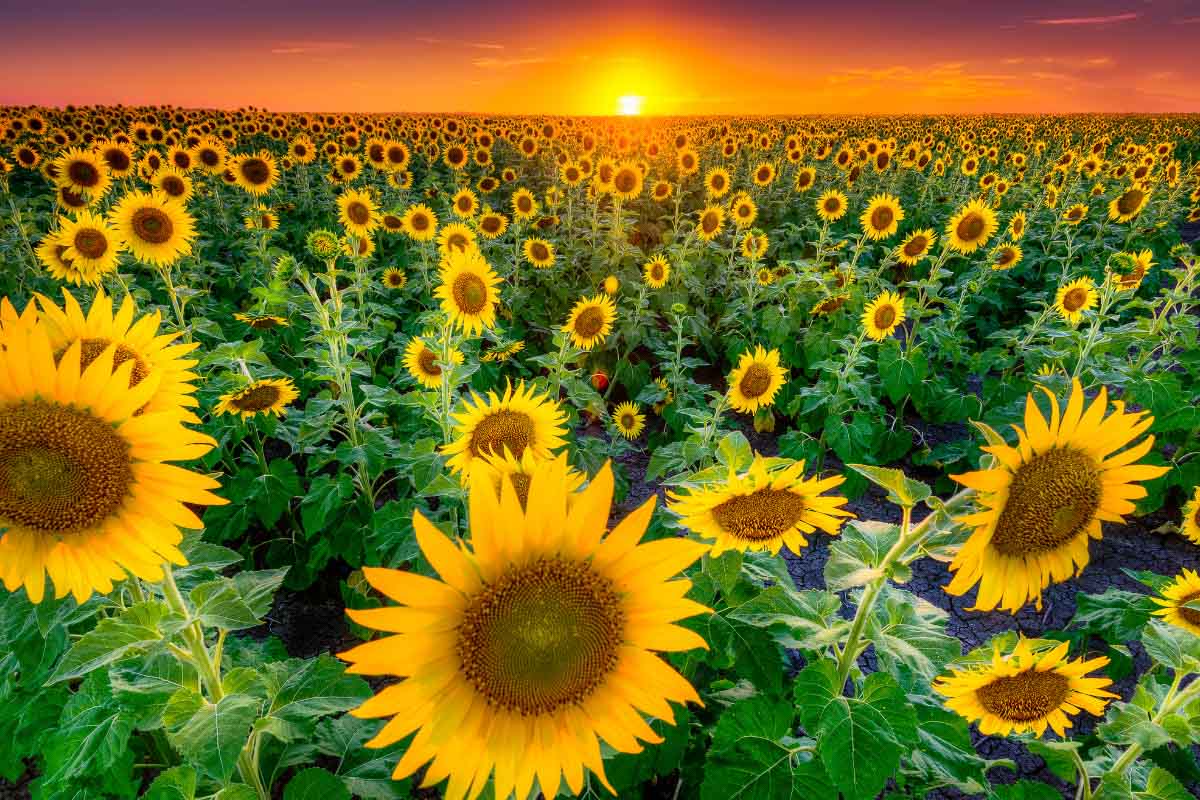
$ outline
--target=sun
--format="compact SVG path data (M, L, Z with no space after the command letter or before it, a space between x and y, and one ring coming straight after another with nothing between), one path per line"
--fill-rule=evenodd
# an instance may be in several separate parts
M624 116L636 116L641 114L643 101L644 97L636 95L623 95L618 98L618 114Z

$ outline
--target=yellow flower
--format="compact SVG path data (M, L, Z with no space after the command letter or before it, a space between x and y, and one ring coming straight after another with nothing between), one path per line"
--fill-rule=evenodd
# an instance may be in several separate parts
M1149 199L1150 193L1140 186L1134 185L1110 202L1108 212L1108 218L1119 223L1128 222L1138 215L1146 205Z
M898 229L898 223L904 219L905 215L898 198L890 194L882 193L871 198L867 207L860 216L860 225L865 235L874 240L881 240L894 234Z
M632 402L624 402L616 407L612 413L612 419L619 433L628 440L636 439L643 431L645 427L645 415L641 413L637 404Z
M442 309L457 327L473 335L485 328L491 328L495 322L495 311L499 298L497 285L502 281L476 248L467 250L452 250L446 257L440 274L441 282L434 294L441 300Z
M760 408L771 406L777 393L786 380L787 370L779 364L779 352L776 348L767 351L760 345L753 351L747 351L742 354L737 365L728 378L730 404L737 412L753 414Z
M515 389L509 385L502 397L489 390L486 400L472 391L472 400L464 400L464 410L454 414L456 439L441 450L449 457L448 466L452 472L462 473L465 480L474 459L487 455L501 455L507 450L517 459L523 458L527 449L539 460L549 459L553 451L565 445L566 415L560 408L558 402L521 382Z
M1055 308L1062 317L1073 325L1078 323L1082 318L1083 312L1095 307L1098 301L1098 294L1090 277L1082 277L1059 287L1055 300Z
M659 289L666 285L670 277L671 270L670 265L665 256L658 255L643 265L643 276L646 283L650 288Z
M906 317L903 298L897 293L885 291L867 305L861 318L861 322L868 336L875 341L880 341L892 335L898 325L904 321Z
M195 221L182 203L159 193L151 194L134 190L124 196L110 211L110 219L133 256L144 263L159 267L171 266L183 255L190 252L192 240L195 236Z
M562 330L569 334L574 345L584 350L590 350L598 344L601 344L611 331L612 325L616 318L616 308L612 298L598 294L590 298L584 297L574 305Z
M442 367L439 363L439 354L432 350L421 337L413 337L406 349L404 359L405 366L411 376L422 386L428 389L435 389L440 387L443 373ZM450 356L454 365L462 364L464 359L463 354L456 350L452 350Z
M213 412L220 415L237 415L246 420L260 414L282 416L286 413L286 406L298 397L299 393L289 378L265 379L253 381L240 390L222 395Z
M435 213L426 205L420 204L408 207L402 219L402 228L409 237L418 242L427 242L432 240L437 234L438 219Z
M947 246L956 251L963 253L971 253L987 242L999 227L994 210L983 200L977 199L966 205L953 216L947 226L946 233L948 235Z
M845 194L838 190L832 189L822 194L816 202L816 210L821 219L827 222L833 222L842 218L848 210L848 201Z
M539 238L528 238L523 245L523 252L527 261L537 269L548 269L554 265L556 259L554 247L550 242Z
M1200 486L1196 486L1191 501L1185 505L1182 512L1181 533L1193 543L1200 545Z
M896 256L901 263L910 266L914 266L927 256L937 238L932 229L922 229L910 233L897 249Z
M724 223L725 214L724 209L716 205L710 205L701 211L699 220L696 226L696 233L699 239L706 242L712 241L721 231Z
M1151 598L1161 607L1153 613L1163 618L1169 623L1184 629L1200 637L1200 611L1187 605L1200 601L1200 576L1195 571L1185 568L1179 576L1169 585L1163 589L1161 598Z
M347 189L338 198L339 220L348 234L360 239L369 238L371 234L380 224L379 209L372 196L367 192L354 189Z

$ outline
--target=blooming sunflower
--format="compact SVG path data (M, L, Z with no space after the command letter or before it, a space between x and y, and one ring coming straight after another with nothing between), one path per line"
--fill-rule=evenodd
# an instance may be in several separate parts
M844 482L842 475L824 479L804 478L804 461L799 461L772 473L765 458L756 455L748 471L740 475L732 469L727 480L717 485L691 489L684 495L669 492L669 510L681 517L681 524L703 539L712 539L712 553L716 555L728 550L766 550L775 555L784 546L797 555L808 542L805 535L819 529L831 535L837 534L845 518L855 514L839 507L848 502L844 497L822 494Z
M438 362L439 354L432 350L421 337L413 337L405 351L404 364L410 375L422 386L428 389L440 388L443 373L443 369ZM463 354L457 350L451 350L451 360L455 366L462 364L464 359Z
M753 351L743 352L736 367L731 373L728 380L731 406L738 412L753 414L759 409L772 406L775 396L786 380L787 370L779 364L779 352L776 348L767 351L760 345Z
M489 477L498 500L503 496L505 484L510 483L522 510L526 509L531 485L536 474L554 470L555 459L538 459L531 450L527 449L521 458L515 458L510 451L504 450L502 455L485 454L472 463L472 478L476 472L481 472ZM568 493L567 500L569 510L579 496L575 493L587 482L584 474L568 466L565 475Z
M513 193L511 199L514 215L518 220L529 220L538 214L538 204L536 199L532 192L525 188L521 188Z
M139 261L159 267L169 266L191 250L191 243L195 235L195 221L182 203L159 193L151 194L134 190L124 196L110 211L110 219L129 250Z
M665 256L658 255L643 265L643 276L646 283L650 288L659 289L665 286L670 277L671 267ZM615 293L615 288L613 292L607 292L611 295Z
M454 214L461 218L467 219L473 217L479 209L479 203L477 195L470 188L462 188L452 197L452 209Z
M740 192L733 200L730 205L730 216L737 228L745 228L751 225L757 217L758 210L756 205L749 195Z
M586 767L612 792L604 772L600 741L620 752L640 752L639 740L656 743L662 740L644 721L642 712L664 720L675 719L668 701L700 703L690 683L651 651L686 651L707 645L699 635L672 623L709 610L684 597L692 582L674 577L701 556L701 548L685 539L671 538L640 545L655 504L653 497L604 536L614 486L608 465L571 502L565 457L531 476L528 510L521 508L511 482L505 481L498 499L489 475L481 471L472 476L470 496L470 547L450 541L418 512L413 513L417 541L440 579L390 569L364 568L366 580L400 606L346 611L358 623L390 634L342 653L350 673L401 677L353 712L356 717L391 717L368 747L384 747L415 733L392 776L401 780L429 761L423 784L430 787L448 778L446 798L477 797L492 780L496 797L530 797L536 779L543 797L556 797L563 780L574 795L583 791Z
M612 413L613 422L618 431L625 439L632 440L641 435L645 427L645 415L641 413L637 404L632 402L624 402L616 407Z
M1078 203L1071 206L1064 211L1062 219L1068 224L1073 225L1079 225L1086 217L1089 210L1087 204Z
M443 257L452 252L463 252L477 248L476 237L474 231L466 225L460 222L450 222L443 226L438 235L438 248Z
M1150 193L1140 186L1132 186L1110 202L1108 210L1108 218L1119 223L1129 222L1139 214L1146 205L1149 199Z
M495 322L495 311L499 296L498 284L502 281L476 248L460 250L456 248L451 250L444 258L440 276L441 282L434 294L441 300L442 309L456 326L473 335L485 328L491 328Z
M391 289L403 289L407 284L407 276L403 270L395 267L389 267L384 272L382 278L383 285Z
M564 445L566 415L559 407L558 403L547 395L536 393L532 386L527 388L522 380L514 390L510 383L502 397L489 390L486 400L472 391L473 402L465 399L463 411L454 413L456 439L441 450L449 457L448 466L452 472L461 473L466 481L473 459L490 454L501 454L506 450L520 460L528 449L537 459L548 459L552 451Z
M904 300L898 293L885 291L870 302L866 307L861 318L861 322L868 336L875 341L881 341L892 335L898 325L904 321L906 317L904 306Z
M83 341L76 341L56 358L46 325L6 327L4 345L0 352L0 480L0 577L10 592L23 585L31 602L40 603L45 595L45 576L48 572L59 599L71 593L81 605L95 591L107 594L127 572L149 581L162 580L162 562L187 563L177 546L182 538L180 527L198 529L203 525L187 505L217 505L226 502L209 491L220 487L215 480L165 462L196 459L216 446L211 438L185 427L177 411L166 410L137 414L160 388L160 376L152 375L130 387L137 363L132 358L114 366L118 345L108 345L82 368Z
M958 671L938 677L932 687L947 698L945 705L969 722L977 721L981 734L1006 736L1012 733L1032 732L1041 737L1048 726L1061 737L1072 724L1070 717L1084 710L1093 715L1103 716L1108 699L1119 696L1104 689L1112 683L1107 677L1088 677L1088 673L1108 665L1109 658L1065 660L1069 642L1062 642L1042 653L1035 653L1029 640L1021 636L1012 653L1004 657L995 647L991 664Z
M100 277L94 270L77 266L73 260L66 256L67 246L61 243L60 231L53 231L42 238L36 250L38 259L55 279L69 282L77 286L82 284L95 285L100 284Z
M548 269L554 265L556 257L553 245L544 239L536 238L525 239L522 250L526 259L533 267L541 269Z
M720 233L724 223L725 213L722 207L715 205L710 205L702 210L695 229L697 237L703 241L707 242L711 241Z
M987 242L999 227L994 210L981 198L972 201L958 211L947 224L946 232L948 236L947 245L952 249L961 253L971 253Z
M486 239L496 239L504 235L508 227L509 222L506 216L498 212L493 211L486 208L477 223L478 230Z
M257 196L263 196L272 189L278 181L280 173L274 157L269 151L263 150L258 153L238 155L229 160L228 168L233 175L237 185L250 194Z
M849 299L850 295L844 293L828 297L818 302L810 309L810 313L815 316L828 316L841 309Z
M892 235L897 231L899 222L903 220L905 215L898 198L888 193L881 193L871 198L867 207L862 213L859 220L863 233L873 240L879 240L884 239Z
M1083 312L1095 307L1098 301L1098 294L1091 278L1084 276L1059 287L1055 300L1055 307L1059 314L1072 325L1078 324L1082 317Z
M347 189L340 194L337 200L339 212L339 220L348 234L360 239L369 238L371 234L380 225L379 208L370 193L354 189Z
M151 187L167 196L185 203L191 199L194 193L194 184L191 178L177 167L166 166L156 171L150 180Z
M724 167L717 167L710 170L705 177L705 185L707 193L710 198L717 199L725 195L730 189L732 182L729 172Z
M253 329L258 330L269 330L281 327L288 327L289 324L287 319L276 315L252 313L239 313L234 314L235 319L245 323Z
M1017 245L1011 242L999 245L993 252L992 270L1007 270L1017 265L1022 260L1023 254L1022 249Z
M833 222L842 218L848 210L848 201L846 195L839 190L831 189L822 194L816 202L816 209L820 218L826 222Z
M438 222L436 214L427 206L422 204L409 207L403 216L402 225L404 232L411 238L419 242L429 242L436 236Z
M1182 514L1181 533L1193 543L1200 544L1200 486L1196 486L1191 501L1184 506Z
M90 273L97 278L116 270L118 256L124 248L124 243L117 231L101 216L87 209L76 212L73 220L65 217L59 220L61 225L57 238L57 244L65 248L61 258L70 261L75 269Z
M616 318L616 307L614 301L606 295L598 294L590 298L586 297L582 298L574 305L562 330L570 335L572 342L578 347L584 350L590 350L598 344L601 344L611 331L612 325Z
M1167 472L1169 468L1135 463L1153 447L1153 435L1124 450L1154 422L1145 413L1125 413L1123 403L1117 401L1114 412L1106 418L1107 394L1104 388L1086 411L1080 382L1073 380L1071 395L1062 414L1055 396L1041 386L1051 400L1051 415L1047 421L1030 395L1026 399L1024 428L1017 427L1018 445L996 444L982 448L999 462L992 468L950 476L956 481L979 492L980 510L959 520L974 530L949 567L955 575L945 591L960 596L979 583L976 610L1004 609L1015 613L1032 598L1040 611L1043 588L1077 575L1088 562L1088 538L1102 538L1101 521L1123 522L1123 515L1134 512L1133 500L1147 495L1138 482L1153 479Z
M55 169L54 181L57 186L66 188L77 194L90 199L102 197L108 190L111 185L111 178L107 166L102 158L95 152L78 148L70 148L52 162Z
M935 241L936 237L932 229L922 229L910 233L897 249L896 256L901 263L910 266L914 266L927 256Z
M1161 608L1154 611L1155 615L1163 618L1167 622L1200 636L1200 611L1188 605L1200 602L1200 576L1195 571L1185 568L1175 580L1163 589L1161 598L1152 598Z
M624 201L632 200L640 195L643 189L643 172L633 163L623 163L614 170L610 184L610 190L615 196Z
M283 416L286 412L286 406L298 397L299 393L289 378L255 380L241 390L222 395L213 412L217 414L239 415L245 420L262 413L269 415Z

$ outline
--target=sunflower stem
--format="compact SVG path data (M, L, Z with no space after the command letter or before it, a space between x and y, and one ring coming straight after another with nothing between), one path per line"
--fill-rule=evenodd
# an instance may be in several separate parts
M187 645L192 661L208 691L210 701L217 704L224 696L220 675L220 664L214 662L205 645L203 630L199 621L194 620L181 631L181 636ZM174 578L173 567L165 562L163 566L164 577L162 583L164 598L171 609L185 618L190 620L191 614Z
M1177 671L1170 688L1159 709L1150 722L1155 725L1160 725L1164 718L1200 695L1200 679L1195 680L1184 690L1180 692L1179 687L1185 675ZM1125 772L1129 767L1143 752L1142 746L1136 742L1129 745L1125 751L1105 774L1123 777Z

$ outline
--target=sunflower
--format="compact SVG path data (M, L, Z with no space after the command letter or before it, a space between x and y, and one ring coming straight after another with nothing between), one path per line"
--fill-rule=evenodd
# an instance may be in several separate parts
M495 494L498 499L502 496L505 484L510 483L522 510L526 510L529 496L529 489L536 475L554 469L554 459L538 459L528 449L521 458L514 458L510 451L505 450L502 455L485 455L473 462L472 468L473 472L480 472L489 477ZM569 511L578 497L576 493L586 483L586 475L568 466L565 475L567 490L567 506Z
M521 188L512 194L511 200L514 216L520 220L529 220L538 214L538 203L532 192L525 188Z
M751 225L757 217L758 210L756 205L749 195L740 192L733 200L730 205L730 215L734 223L737 228L745 228Z
M408 207L402 219L402 228L409 237L418 242L427 242L433 240L437 233L438 220L435 213L427 206L423 204Z
M151 186L166 196L173 198L185 203L192 198L194 191L194 185L192 179L184 172L176 167L170 166L163 166L150 179Z
M905 215L898 198L888 193L882 193L871 198L867 207L860 216L860 225L863 233L873 240L879 240L887 238L897 231L899 222L903 220Z
M137 364L133 359L113 365L119 347L110 343L82 368L83 341L76 341L56 358L46 325L5 328L5 346L0 353L0 441L0 549L0 577L10 592L23 585L30 601L39 604L45 596L45 576L48 572L58 599L70 593L82 605L94 591L107 594L127 572L149 582L163 579L162 562L187 563L177 546L183 537L179 527L198 529L203 525L188 506L225 504L209 490L220 488L215 480L165 462L197 459L216 446L212 438L185 427L176 409L137 414L161 386L156 376L129 386Z
M1055 300L1055 307L1059 314L1072 325L1078 324L1084 312L1096 306L1098 299L1098 294L1091 278L1085 276L1059 287Z
M1161 608L1154 611L1155 615L1163 618L1167 622L1200 637L1200 611L1195 606L1200 600L1200 576L1195 571L1185 568L1175 580L1163 589L1161 598L1152 598Z
M435 389L441 386L443 370L438 361L440 355L430 348L421 337L413 337L405 351L404 364L410 375L422 386L428 389ZM457 350L451 350L451 360L454 365L461 365L464 359L463 354Z
M589 350L602 343L611 331L612 325L616 318L616 307L612 299L606 295L598 294L590 298L584 297L574 305L562 330L570 335L572 342L581 349Z
M476 215L479 209L479 202L476 194L470 188L462 188L453 197L451 203L453 213L460 218L468 219Z
M379 208L371 194L367 192L354 189L346 189L336 198L339 211L339 220L348 234L360 239L369 238L371 234L380 224Z
M514 390L510 383L502 397L489 390L486 400L473 391L471 400L464 401L464 410L454 413L456 439L441 450L448 458L447 465L452 472L461 473L466 481L474 459L491 454L501 454L506 450L520 460L528 449L539 461L550 458L553 451L565 445L565 424L567 417L557 402L547 395L536 393L532 386L527 388L522 380Z
M838 190L834 189L827 191L820 196L816 203L816 210L821 219L827 222L833 222L842 218L848 210L848 201L845 194Z
M89 311L85 313L71 294L63 290L64 305L60 307L42 294L37 296L42 322L46 327L49 343L57 360L78 342L80 346L80 369L85 370L103 353L112 347L114 369L129 361L134 364L129 377L129 389L133 390L143 381L152 380L157 384L145 404L136 414L174 410L189 422L199 421L186 409L199 405L194 398L196 375L192 370L199 362L188 355L200 345L177 342L178 333L159 333L162 315L156 312L134 320L135 306L128 294L115 313L112 299L101 290L96 292Z
M123 196L110 212L110 219L133 256L142 262L159 267L165 267L175 263L183 255L191 251L191 242L195 235L195 221L182 203L159 193L132 191Z
M705 185L708 196L713 199L717 199L722 197L731 189L732 181L729 172L722 167L717 167L710 170L705 177Z
M641 413L637 404L632 402L624 402L616 407L612 413L612 419L617 430L626 440L633 440L639 437L645 428L645 415Z
M317 229L309 233L306 238L306 248L315 258L325 261L336 259L340 246L339 240L336 234L326 229Z
M128 144L120 142L107 142L96 148L96 152L107 168L110 176L114 178L121 178L132 174L135 166L132 147Z
M234 318L239 321L243 322L253 329L258 330L269 330L281 327L287 327L290 323L284 318L276 315L238 312L234 314Z
M755 350L743 352L736 367L731 373L728 380L730 405L738 412L753 414L759 409L772 406L775 396L786 380L787 370L779 364L779 352L776 348L766 351L760 344Z
M1073 725L1070 717L1084 710L1093 715L1103 716L1108 699L1119 696L1105 689L1113 682L1105 677L1087 677L1088 673L1108 665L1109 658L1064 660L1070 643L1062 642L1041 653L1035 653L1029 640L1022 635L1011 654L1003 657L996 645L991 663L941 676L934 681L933 688L947 698L946 706L969 722L978 721L980 734L1001 736L1031 732L1041 737L1048 726L1060 737Z
M774 165L768 162L763 162L756 167L753 176L753 181L756 186L763 187L769 186L774 180L776 176L776 169Z
M1110 202L1108 212L1108 219L1121 223L1129 222L1139 214L1146 205L1149 199L1150 193L1140 186L1134 185Z
M850 294L841 294L828 297L816 303L809 312L815 316L828 316L841 309L850 298Z
M690 489L686 495L669 492L669 510L680 517L680 523L701 538L714 540L711 546L713 556L728 550L766 550L774 555L784 546L796 555L809 543L804 535L819 529L831 535L837 534L845 518L855 515L840 507L847 502L845 497L822 494L844 482L842 475L823 479L803 478L805 462L799 461L772 472L766 459L756 455L748 471L740 475L731 469L726 481L716 485Z
M496 239L504 235L508 227L508 219L504 214L486 209L479 218L477 223L477 227L482 236L488 239Z
M896 250L896 257L903 265L914 266L927 256L937 238L932 229L922 229L910 233Z
M540 269L547 269L553 266L556 259L554 247L550 242L539 238L528 238L523 245L523 252L526 259L533 266Z
M643 187L643 173L636 165L629 163L623 163L615 169L610 182L611 191L615 196L624 201L632 200L641 194Z
M471 228L461 222L452 222L443 226L439 232L438 239L438 248L443 257L452 252L463 252L477 248L475 233Z
M657 289L664 287L670 278L671 268L665 256L658 255L643 265L643 276L646 283L650 288ZM611 292L607 291L607 284L605 292L611 295L616 293L616 286Z
M65 248L62 254L62 259L71 263L74 269L91 274L96 279L116 270L118 255L124 248L124 243L115 229L102 217L88 210L80 210L73 219L65 218L60 219L61 226L56 238L57 244Z
M442 308L453 324L472 335L494 325L496 307L499 297L498 284L502 281L476 248L463 250L453 249L444 258L440 276L441 282L434 294L441 300Z
M100 276L93 270L77 266L74 261L65 255L68 247L61 243L60 231L54 231L43 237L36 250L37 258L46 268L49 273L57 280L66 281L78 286L82 284L95 285L100 284Z
M1026 229L1027 219L1026 214L1023 210L1013 215L1010 221L1009 228L1010 238L1015 240L1022 238Z
M906 317L904 306L904 300L898 293L885 291L870 302L866 307L861 318L861 324L870 338L876 341L881 341L889 337Z
M611 296L615 296L620 287L620 281L615 275L609 274L604 280L601 287L605 294Z
M1088 211L1088 206L1082 203L1078 203L1071 206L1064 211L1062 218L1067 224L1074 225L1078 225L1086 218Z
M949 237L947 244L951 249L963 253L971 253L987 242L999 227L994 210L983 199L975 199L959 210L947 224L946 233Z
M389 267L384 272L382 276L382 282L384 286L390 289L397 290L404 288L407 284L407 276L403 270L395 267Z
M57 186L64 187L81 196L91 199L102 197L112 184L107 166L101 157L94 152L77 148L70 148L53 162L56 171L54 181Z
M1017 265L1022 260L1023 254L1022 249L1017 245L1013 243L1005 243L995 248L993 255L992 270L1007 270Z
M524 349L525 345L524 340L518 340L502 346L499 345L483 353L480 357L481 362L485 362L490 363L495 362L500 363L508 361L511 357Z
M194 149L194 155L199 166L210 174L217 175L223 173L226 169L228 157L225 145L218 139L211 137L203 137Z
M283 416L286 412L286 406L298 397L299 393L289 378L255 380L241 390L222 395L213 412L217 414L239 415L245 420L262 413L269 415Z
M814 169L810 167L805 167L797 171L794 180L794 190L798 192L806 192L812 189L815 183L816 174Z
M249 193L256 196L262 196L271 190L278 180L280 174L274 157L269 151L263 150L256 154L247 154L236 156L230 160L228 167L234 176L236 184Z
M350 673L401 677L351 713L361 718L392 717L368 746L386 747L416 732L392 775L402 780L430 761L423 784L429 787L447 778L446 798L477 797L492 780L496 797L531 796L535 780L543 796L556 797L563 780L574 795L584 791L585 767L611 792L601 756L601 740L618 752L640 752L639 740L656 743L662 740L643 720L643 712L663 720L675 719L668 701L701 703L690 683L651 650L684 651L707 646L700 636L673 623L709 610L684 597L692 583L685 579L670 580L700 557L703 549L683 538L670 538L640 545L657 498L652 498L604 535L614 489L607 463L584 491L572 495L565 456L536 469L530 479L528 510L521 508L512 480L504 481L497 497L492 474L481 469L470 476L470 547L450 541L418 511L413 514L417 541L441 580L397 570L364 567L367 582L402 605L346 612L359 624L390 633L342 654Z
M697 237L703 241L707 242L711 241L720 233L724 223L725 214L724 209L717 205L710 205L702 210L695 229Z
M979 492L981 510L960 520L975 529L949 567L956 574L945 591L960 596L979 583L975 609L992 610L998 606L1014 613L1033 598L1040 611L1042 589L1078 574L1088 562L1088 538L1101 538L1101 521L1123 522L1122 515L1134 512L1132 500L1146 496L1146 491L1136 482L1153 479L1167 472L1169 468L1134 463L1153 447L1153 435L1117 454L1153 424L1153 418L1141 412L1128 414L1120 401L1106 419L1107 393L1104 388L1085 412L1082 386L1075 379L1065 411L1061 415L1057 399L1049 392L1052 410L1048 422L1030 395L1026 398L1024 430L1018 427L1018 447L999 444L982 448L999 462L994 467L950 477Z
M1181 533L1193 543L1200 544L1200 485L1194 490L1192 500L1184 506L1182 514Z
M766 234L752 230L745 233L740 244L740 252L746 259L756 262L760 259L765 256L769 246L769 240ZM774 276L771 272L772 281Z

